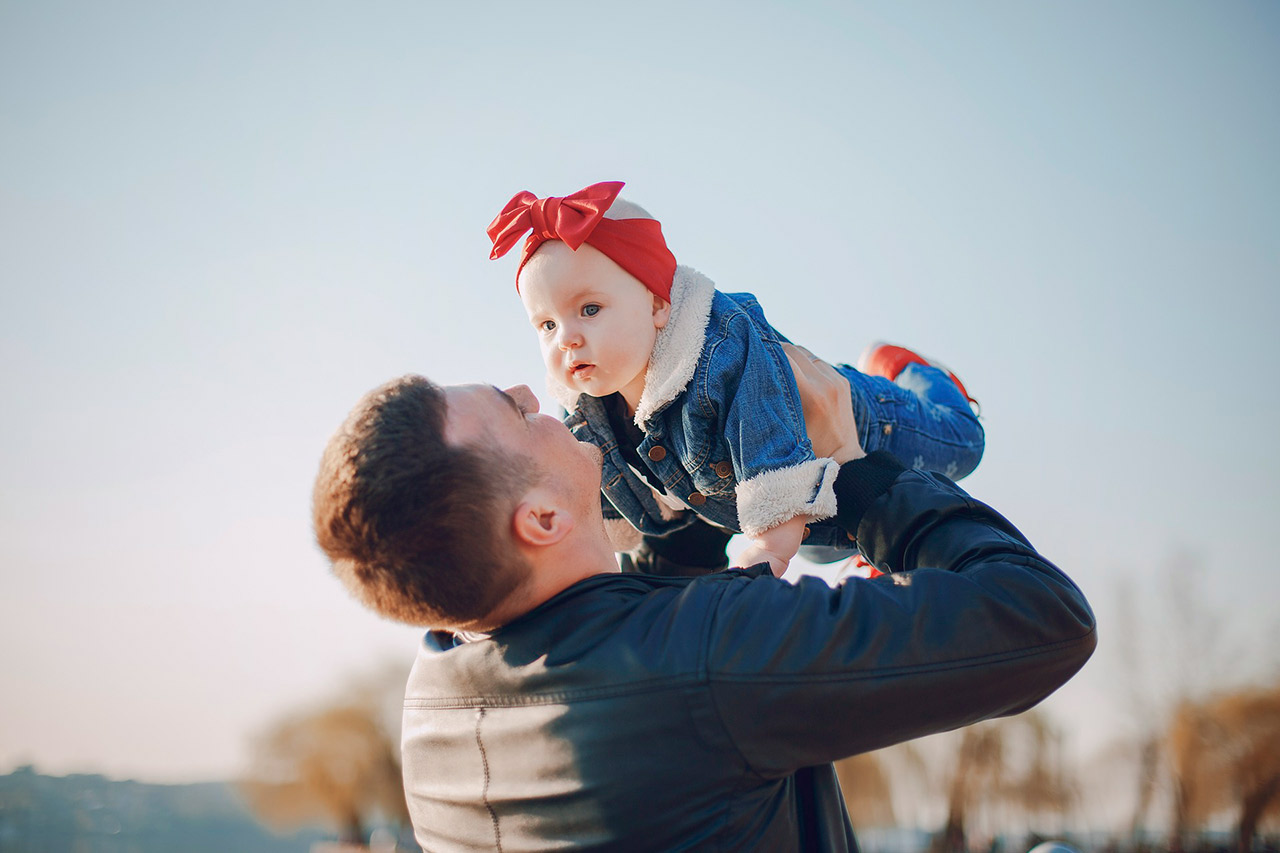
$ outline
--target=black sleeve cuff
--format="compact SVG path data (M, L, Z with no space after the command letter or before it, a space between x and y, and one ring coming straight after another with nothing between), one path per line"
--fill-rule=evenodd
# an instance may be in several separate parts
M886 492L901 473L907 470L895 456L887 451L879 450L841 465L834 486L837 502L836 523L851 536L855 536L859 525L865 512L873 502Z

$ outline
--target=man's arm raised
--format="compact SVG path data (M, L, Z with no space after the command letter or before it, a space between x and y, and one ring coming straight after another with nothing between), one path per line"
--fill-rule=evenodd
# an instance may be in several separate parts
M890 575L872 580L852 579L833 589L813 578L791 586L768 578L742 579L725 588L708 633L707 672L721 723L754 772L784 776L795 769L1030 708L1059 687L1085 663L1096 645L1094 616L1080 590L1028 542L1007 519L941 476L907 469L888 453L861 454L849 407L839 408L840 374L817 360L802 363L792 354L807 418L812 411L818 450L855 456L842 464L837 484L838 523L857 538L865 555Z

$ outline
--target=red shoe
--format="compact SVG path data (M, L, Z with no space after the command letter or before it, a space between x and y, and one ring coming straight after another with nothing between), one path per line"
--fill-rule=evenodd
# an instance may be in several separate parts
M846 560L837 577L842 578L848 575L869 578L875 578L885 574L864 558L859 551Z
M907 348L882 342L873 342L863 351L855 367L863 374L881 376L892 381L896 379L903 369L910 364L916 363L934 367L945 372L969 402L976 403L958 377L943 365L930 360Z

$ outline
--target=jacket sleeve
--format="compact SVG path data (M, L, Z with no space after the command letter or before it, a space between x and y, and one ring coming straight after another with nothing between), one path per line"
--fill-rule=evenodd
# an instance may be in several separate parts
M1096 645L1094 617L1081 591L1001 516L941 476L893 465L888 474L871 460L863 465L873 486L855 517L858 542L871 561L894 572L872 580L852 579L834 588L813 577L791 585L768 576L738 578L726 585L708 626L706 672L718 718L750 768L766 777L784 776L800 768L1028 709L1057 689L1082 667Z
M700 395L709 409L719 411L720 427L726 441L737 484L736 493L739 528L751 537L801 514L820 519L832 516L836 509L834 481L839 469L834 460L815 458L805 426L801 402L789 362L779 344L765 338L746 313L739 313L729 321L724 341L708 342L710 366ZM729 349L736 357L728 357L716 351L720 346Z

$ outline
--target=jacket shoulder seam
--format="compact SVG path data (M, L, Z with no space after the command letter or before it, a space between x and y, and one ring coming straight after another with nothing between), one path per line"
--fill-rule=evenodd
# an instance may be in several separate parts
M981 666L1039 656L1080 644L1090 639L1097 632L1095 627L1075 638L1044 644L1027 649L918 665L864 669L853 671L818 674L717 673L709 675L709 680L715 682L750 683L771 683L853 681L867 680L904 675L946 671Z
M563 703L569 701L590 701L656 692L671 689L679 689L706 681L703 676L695 674L665 676L603 687L527 693L516 695L503 694L430 698L405 698L403 705L404 709L423 710L454 708L484 708L533 706Z

